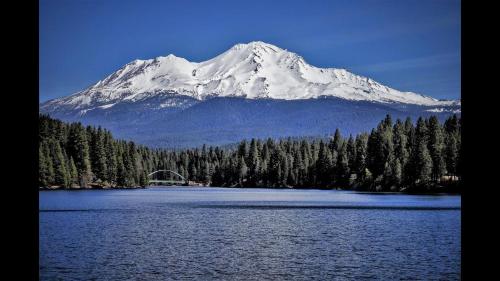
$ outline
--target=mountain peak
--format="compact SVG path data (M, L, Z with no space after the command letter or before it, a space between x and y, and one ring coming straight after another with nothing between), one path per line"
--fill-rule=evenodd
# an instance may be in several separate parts
M253 51L264 50L272 51L275 52L282 51L284 50L274 45L260 41L250 41L252 42L244 43L240 43L233 46L230 50L242 50L244 49Z
M183 59L185 58L177 57L177 56L173 54L170 54L164 57L161 58L170 59Z

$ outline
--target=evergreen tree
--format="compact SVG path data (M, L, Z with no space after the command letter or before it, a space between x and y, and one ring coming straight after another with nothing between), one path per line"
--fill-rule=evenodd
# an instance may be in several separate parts
M459 157L460 140L459 123L455 114L445 121L444 126L444 131L445 137L444 160L447 171L449 175L454 176L458 174L457 170Z
M107 160L106 154L105 143L105 136L100 126L97 131L93 130L91 132L91 139L90 154L92 170L94 174L99 180L104 181L108 179L107 175L108 171L106 160Z
M400 187L403 181L403 170L400 159L394 158L392 159L395 159L391 162L392 168L392 173L393 171L392 178L392 184L391 188L393 191L397 188Z
M415 147L413 155L414 159L415 177L415 181L414 183L420 186L424 186L430 182L432 178L432 159L427 146L428 142L428 130L426 122L423 118L419 118L417 122L415 133Z
M320 141L319 145L319 149L318 158L316 166L317 172L317 184L323 187L331 186L333 181L333 159L331 150L327 147L323 141Z
M329 147L332 153L332 154L339 151L342 145L343 140L339 129L337 128L335 131L333 138L329 144Z
M143 171L140 175L139 181L139 185L143 187L148 185L148 181L146 171Z
M70 156L73 157L78 172L79 184L82 187L87 187L89 183L92 179L92 176L89 152L89 146L87 140L87 135L85 130L80 123L71 126L68 141L68 149L70 152Z
M119 186L123 187L128 185L127 176L127 172L124 163L123 158L123 154L121 148L122 147L119 147L117 161L117 173L116 180L117 186Z
M367 167L368 151L367 152L368 144L368 136L365 132L364 134L360 134L356 139L356 153L355 164L353 169L360 177Z
M248 156L248 145L246 140L244 140L239 144L238 151L238 155L239 157L243 157L245 160Z
M405 126L399 119L395 123L393 131L394 155L399 162L401 166L405 166L409 159L409 151L408 138Z
M349 183L349 178L350 172L348 159L349 159L347 147L347 143L343 143L340 149L338 156L338 160L336 166L336 173L337 175L336 180L337 180L336 184L341 187L346 187Z
M104 138L105 152L105 156L107 160L107 167L106 165L107 170L106 174L105 181L109 182L112 185L116 184L117 178L118 162L115 148L116 144L112 141L112 137L110 133L106 131Z
M452 176L457 174L457 170L458 150L458 143L456 137L452 134L447 134L446 138L445 157L445 161L446 169L451 176L452 174Z
M356 169L356 165L355 167L356 161L356 146L355 141L352 135L351 134L347 142L347 146L346 146L350 173L355 173Z
M438 118L432 115L429 119L429 141L428 146L430 155L432 160L432 180L436 182L440 179L442 175L446 174L446 166L444 158L444 141L443 130L439 123Z
M51 181L49 178L49 165L44 153L42 142L39 146L39 172L38 176L39 186L42 187L47 187Z
M69 186L69 180L70 178L67 171L66 166L65 160L63 155L62 150L59 144L59 142L52 142L51 145L52 149L51 153L53 162L54 174L54 184L60 186L66 187Z
M248 163L248 173L249 185L256 185L259 179L260 162L259 161L259 154L257 142L255 139L252 139L250 145L248 156L246 163Z
M269 185L274 186L281 186L281 184L283 177L283 170L282 166L285 161L283 161L284 156L284 152L282 151L280 146L275 146L277 147L273 147L270 158L268 166L268 175L267 180Z
M78 185L78 174L76 166L72 157L70 157L68 165L69 170L69 186L76 185Z

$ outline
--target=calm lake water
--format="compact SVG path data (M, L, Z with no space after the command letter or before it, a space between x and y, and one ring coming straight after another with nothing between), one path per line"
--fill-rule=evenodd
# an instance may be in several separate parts
M139 190L40 191L39 195L39 243L40 280L454 280L459 280L461 267L461 196L431 196L390 194L370 194L345 191L246 189L159 187Z

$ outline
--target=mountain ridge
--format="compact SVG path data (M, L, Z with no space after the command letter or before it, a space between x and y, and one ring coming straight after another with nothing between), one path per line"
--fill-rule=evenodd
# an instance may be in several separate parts
M399 103L438 106L460 105L460 101L444 101L411 92L401 92L379 83L370 78L354 74L342 68L320 68L310 65L300 55L260 41L255 41L245 44L237 44L214 58L200 62L192 62L171 54L146 60L134 60L86 89L69 96L48 101L41 104L41 108L53 106L64 106L82 110L81 114L96 107L110 108L119 102L140 100L167 93L191 97L201 101L213 97L225 97L266 98L292 100L330 96L353 100L362 100L385 103Z

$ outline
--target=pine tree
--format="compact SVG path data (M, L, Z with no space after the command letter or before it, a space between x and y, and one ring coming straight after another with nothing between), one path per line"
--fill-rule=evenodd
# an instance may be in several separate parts
M429 119L429 152L432 159L432 180L436 182L440 179L442 175L446 174L446 166L444 158L444 140L443 131L436 116L431 116Z
M140 175L139 181L139 185L143 187L144 187L148 185L148 181L146 171L143 171Z
M380 173L377 163L378 160L376 156L379 151L381 151L381 149L379 149L380 143L378 131L374 129L372 129L369 135L367 143L367 168L378 173Z
M49 171L48 170L48 166L47 161L43 152L43 149L41 143L39 146L39 162L38 178L39 186L42 187L46 187L49 185L48 176Z
M245 139L239 144L238 149L238 155L239 157L243 157L244 159L248 158L248 145Z
M43 141L42 146L45 162L46 172L45 176L45 180L47 184L47 186L50 186L55 185L55 172L54 170L52 158L48 144L44 142Z
M445 157L445 161L446 169L451 176L452 174L452 176L457 174L457 170L458 150L457 140L454 134L447 134L446 139Z
M105 149L105 156L107 160L107 165L106 167L107 169L105 181L106 181L112 185L115 185L117 180L117 173L118 165L116 151L115 147L116 145L113 141L110 133L106 131L104 139Z
M409 159L409 152L408 137L406 133L405 125L398 119L395 124L393 130L394 156L399 162L401 166L405 166Z
M357 136L356 141L356 155L354 167L353 169L358 175L359 176L364 172L367 167L368 151L367 152L368 142L368 135L365 133Z
M426 122L423 118L419 118L416 125L415 134L415 146L413 157L414 157L415 179L414 183L420 186L425 186L431 181L432 177L432 159L428 149L428 144L429 134Z
M403 181L403 170L402 165L400 159L396 158L395 157L391 164L392 166L393 176L392 178L393 190L396 188L400 187Z
M330 143L329 142L329 147L332 153L335 151L338 153L342 145L343 140L339 129L337 128L335 131L334 136Z
M283 166L286 161L284 153L279 145L272 148L268 168L268 176L267 180L269 185L276 187L282 186L283 179L284 175L283 174L284 170L282 166Z
M458 174L458 169L457 171L459 156L460 144L460 140L459 123L455 114L445 121L444 125L445 143L445 147L444 158L446 169L449 174L453 176Z
M122 187L127 186L128 183L127 178L127 174L123 159L123 151L121 147L119 145L118 149L117 160L117 166L116 185Z
M394 166L393 164L395 158L391 155L389 159L385 162L383 176L380 181L380 184L377 191L386 190L392 185L394 177L394 169L393 171Z
M382 145L382 159L381 159L384 163L389 162L391 157L392 157L394 152L393 131L392 118L388 115L387 115L383 122L382 130L380 133Z
M300 152L303 165L301 166L300 167L299 174L301 185L301 186L305 186L311 184L309 171L312 165L313 161L311 154L309 143L307 141L303 140L300 145Z
M333 159L331 150L327 147L323 141L320 141L319 146L318 158L316 166L317 172L317 183L322 187L326 187L332 185L333 179L334 181L333 174Z
M102 181L106 181L108 178L107 174L108 170L106 161L107 159L106 155L105 142L105 137L101 127L98 127L97 131L93 130L91 133L91 140L90 153L91 165L93 174L97 177L98 180Z
M245 163L248 163L248 174L249 184L252 185L256 185L259 179L258 178L259 171L260 167L259 158L259 154L257 142L255 139L252 139L250 145L249 153L248 154L248 158Z
M78 185L78 174L76 166L72 157L70 157L69 164L68 163L69 178L70 186L74 185Z
M338 158L336 166L336 170L337 178L336 176L338 186L343 187L347 186L349 182L349 178L350 170L349 168L347 144L343 143L339 151Z
M420 155L419 160L419 162L417 162L417 180L420 185L425 185L429 183L429 181L433 178L431 177L432 171L432 159L428 150L426 146L422 145L418 145L420 146L416 149L418 150Z
M289 158L285 152L284 154L283 152L282 157L280 157L281 163L280 165L281 169L281 176L278 185L282 187L288 186L288 181L290 173L291 162Z
M87 139L87 135L81 124L77 123L71 127L68 139L68 148L70 152L69 156L73 157L78 173L79 183L80 187L88 187L88 185L92 179L91 164L90 165L89 147Z
M352 135L351 134L347 142L347 148L346 146L348 158L349 168L350 173L355 173L356 169L355 165L356 163L356 146L355 141Z
M53 165L54 171L54 184L60 186L66 187L69 186L69 176L66 167L65 159L64 158L61 147L60 148L59 142L54 141L50 144L52 148L51 154L52 154Z

